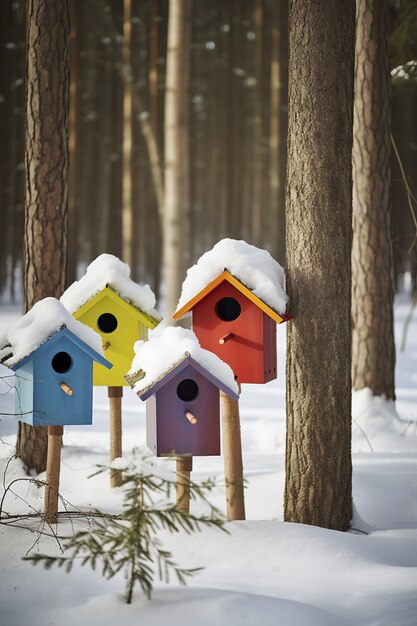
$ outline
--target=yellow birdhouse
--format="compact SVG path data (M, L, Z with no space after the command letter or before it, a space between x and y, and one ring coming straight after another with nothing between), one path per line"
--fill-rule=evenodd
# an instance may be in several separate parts
M134 356L134 343L138 340L146 340L148 336L148 329L156 328L161 318L154 309L155 297L149 286L141 286L129 279L130 271L128 266L112 255L102 254L87 269L86 275L68 288L61 298L62 303L68 308L75 318L100 334L106 358L113 366L111 371L95 362L93 373L93 385L98 386L128 386L124 377L129 370Z

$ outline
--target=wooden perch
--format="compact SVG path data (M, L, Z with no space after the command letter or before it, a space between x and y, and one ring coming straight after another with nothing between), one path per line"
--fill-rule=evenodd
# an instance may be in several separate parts
M197 423L197 419L190 411L186 411L185 414L186 417L189 421L193 425Z
M105 352L110 346L110 342L106 341L102 346L102 348Z
M230 332L228 333L219 339L219 344L223 345L224 344L234 336L234 333Z
M74 392L73 393L73 389L63 382L60 383L60 387L68 396L72 396Z

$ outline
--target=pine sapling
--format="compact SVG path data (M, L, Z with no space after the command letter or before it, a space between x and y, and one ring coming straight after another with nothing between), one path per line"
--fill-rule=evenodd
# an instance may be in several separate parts
M123 471L122 486L125 492L123 510L120 518L95 518L91 523L91 527L85 531L78 531L64 542L64 552L62 556L52 556L41 554L34 554L24 558L35 564L42 563L47 570L56 565L70 572L76 561L82 565L90 565L94 571L100 563L103 577L110 579L123 569L126 580L126 603L131 604L135 585L139 584L146 597L150 600L156 573L161 581L169 582L170 573L174 574L180 584L185 585L187 579L203 568L184 569L177 565L171 552L164 549L158 536L163 529L173 533L184 532L188 534L199 531L206 526L214 526L227 532L224 526L224 519L219 510L210 503L206 494L212 490L214 485L212 480L205 481L200 484L190 482L190 497L204 506L208 513L200 515L185 512L176 507L170 494L175 494L175 481L159 472L154 474L156 467L148 457L142 457L139 464L135 460ZM100 471L111 468L100 468Z

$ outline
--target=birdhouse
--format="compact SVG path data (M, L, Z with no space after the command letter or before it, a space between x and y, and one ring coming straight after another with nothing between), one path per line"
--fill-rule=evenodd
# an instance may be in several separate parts
M175 320L192 311L192 327L202 347L214 353L222 360L230 365L239 383L265 383L277 378L276 325L293 318L288 312L280 313L266 301L270 299L275 303L275 292L279 290L285 308L286 302L285 293L278 281L265 291L266 297L262 297L226 269L222 271L200 290L195 287L198 283L199 263L196 264L196 272L191 272L193 288L190 292L187 288L187 282L190 278L190 271L184 283L180 306L173 316ZM266 284L266 280L273 272L264 270L266 264L256 267L256 262L259 258L259 253L265 253L270 268L279 275L275 265L282 270L268 253L243 242L233 242L233 240L223 240L238 245L237 251L250 249L246 264L239 263L239 270L243 270L244 280L246 276L254 286ZM252 249L258 253L253 256ZM216 245L211 252L215 253ZM187 300L187 292L191 296ZM205 272L204 276L211 275ZM205 254L200 260L204 260Z
M92 424L92 416L93 362L98 362L104 367L110 368L111 364L102 356L88 343L81 338L87 330L87 338L91 339L93 332L74 321L59 302L55 301L65 312L73 329L71 330L59 320L50 327L42 312L47 312L46 304L51 304L52 297L35 305L37 315L33 316L30 312L22 318L20 337L16 345L8 345L1 350L4 356L1 361L15 372L15 413L19 420L35 426L56 426ZM26 353L21 359L22 349L26 336L30 339L34 338L38 345L33 349L22 350ZM93 337L97 342L100 350L100 338ZM81 337L74 333L81 328ZM25 333L32 327L30 336ZM37 333L37 328L41 330L41 336ZM30 323L25 325L25 317ZM38 318L38 325L34 317Z
M173 315L174 319L179 319L188 312L192 310L192 327L202 347L209 350L231 366L238 383L264 383L277 378L276 325L292 318L287 314L280 315L256 296L237 279L225 270L196 296Z
M129 369L134 355L133 346L136 340L147 338L148 329L154 328L160 321L145 313L119 296L110 286L107 286L73 313L74 318L85 324L100 334L107 359L112 363L113 367L110 371L98 363L94 364L94 385L103 386L117 386L128 385L123 377Z
M158 374L145 376L145 371L140 371L126 377L142 401L146 401L147 437L147 445L156 456L177 455L209 456L220 454L220 407L219 390L223 391L234 399L238 399L238 388L233 378L233 374L226 364L220 362L215 356L201 349L192 332L181 328L169 328L164 331L165 338L150 340L146 346L153 355L155 362L160 362L157 343L164 348L159 352L165 355L165 370ZM192 352L185 352L175 364L171 364L174 355L178 356L181 346L181 337L183 342L189 341ZM170 341L165 341L166 337L180 339L179 350L170 349ZM147 367L145 358L144 367Z
M62 302L76 319L93 329L101 336L102 344L106 357L114 365L110 371L98 363L94 364L94 385L103 386L122 386L127 384L124 378L130 367L134 354L133 345L138 339L147 340L148 330L156 327L161 318L154 309L155 297L148 286L141 286L130 280L128 266L112 255L105 254L98 257L89 267L85 276L68 288L61 298Z

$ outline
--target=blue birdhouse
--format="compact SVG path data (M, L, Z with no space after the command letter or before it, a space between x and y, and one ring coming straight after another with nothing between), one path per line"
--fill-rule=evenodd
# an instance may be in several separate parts
M34 426L69 425L90 425L92 419L93 361L110 368L111 364L65 327L63 327L27 357L10 368L16 373L15 410L17 419Z
M56 426L92 424L93 362L95 361L109 368L113 366L101 355L101 340L99 335L73 318L59 301L53 298L45 298L34 305L32 309L10 327L6 336L0 340L0 362L15 372L15 412L17 419L34 426Z

